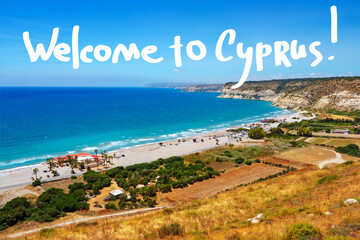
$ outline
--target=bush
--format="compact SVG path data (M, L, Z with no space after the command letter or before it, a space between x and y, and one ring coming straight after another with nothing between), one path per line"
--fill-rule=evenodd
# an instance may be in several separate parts
M302 124L301 128L300 126L297 132L298 137L299 136L303 136L310 137L312 136L312 132L311 129L304 124L303 126Z
M251 165L252 163L252 161L248 160L246 160L245 163L247 165Z
M359 157L360 157L360 153L359 146L358 146L355 144L347 144L349 145L342 147L344 146L337 147L336 150L338 152L347 154L352 156Z
M71 179L77 179L77 176L73 175L72 177L71 175Z
M169 225L164 225L159 229L158 233L160 238L163 238L169 236L182 236L184 232L184 230L180 225L179 223L173 223Z
M152 199L150 199L147 204L148 204L148 206L152 208L153 207L156 205L156 201Z
M41 181L37 179L33 181L32 184L33 187L40 186L41 185Z
M276 135L280 135L284 134L284 131L280 128L271 128L270 131L270 133Z
M53 236L55 231L55 229L53 228L44 228L40 230L40 236L47 238L49 238Z
M240 158L235 159L235 163L240 164L241 164L246 160L242 157L238 157Z
M263 129L264 128L255 128L257 129L253 129L248 132L248 136L253 139L260 139L265 137L265 133Z
M114 203L109 203L105 204L105 209L118 210L118 209Z
M327 176L322 178L318 180L318 184L323 184L323 183L338 179L340 177L337 175L329 175L331 176Z
M164 184L166 185L163 185L158 189L163 193L171 192L171 185L169 184Z
M302 239L313 240L321 239L321 235L319 229L316 228L306 223L298 223L291 225L288 230L287 237L286 239L289 240L298 240Z

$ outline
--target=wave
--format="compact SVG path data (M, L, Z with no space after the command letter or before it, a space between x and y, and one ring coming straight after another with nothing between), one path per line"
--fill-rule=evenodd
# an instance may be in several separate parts
M18 168L24 168L29 167L29 164L38 162L43 161L48 158L53 158L62 155L67 154L71 154L77 152L92 152L96 149L100 151L108 150L110 151L120 149L126 149L132 147L148 144L175 139L185 138L200 134L205 134L214 131L219 131L234 126L256 122L269 116L274 117L278 117L284 115L288 115L295 112L294 111L281 109L273 112L255 116L250 117L228 122L211 125L205 128L199 128L195 129L191 128L182 131L160 135L155 135L155 136L139 138L127 139L102 143L101 143L96 146L87 146L80 149L76 151L67 151L67 153L57 153L33 157L24 158L11 160L6 162L0 162L1 174L5 171L12 169L11 166L15 166L20 164L24 165L25 164L28 166L16 167ZM159 132L163 132L164 130L159 130ZM153 132L152 134L157 134Z

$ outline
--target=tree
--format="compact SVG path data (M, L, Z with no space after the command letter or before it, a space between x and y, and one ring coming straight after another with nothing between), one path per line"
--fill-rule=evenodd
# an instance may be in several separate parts
M54 160L53 158L48 158L46 161L48 165L49 171L51 172L54 165L53 159Z
M98 168L99 165L99 158L97 157L96 156L95 161L97 165Z
M35 180L36 178L37 180L37 174L39 171L39 169L38 168L34 168L33 171L33 172L36 176Z
M98 152L98 150L96 148L94 151L96 156L97 156Z
M285 133L284 132L281 128L271 128L270 130L271 134L277 135L281 135Z
M253 139L260 139L265 137L265 133L263 129L264 128L255 128L257 129L253 129L248 132L248 136Z
M305 136L310 137L312 136L312 132L310 128L306 126L308 125L306 124L304 124L298 129L297 134L299 136Z

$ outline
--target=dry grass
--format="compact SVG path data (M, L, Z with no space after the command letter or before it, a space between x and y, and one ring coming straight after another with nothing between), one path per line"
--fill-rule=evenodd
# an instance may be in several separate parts
M168 209L155 213L150 213L145 215L112 219L91 224L55 229L54 233L44 236L39 233L29 235L27 239L129 239L159 239L158 231L164 224L179 223L184 229L183 236L170 236L166 239L240 239L231 237L239 236L243 239L284 239L289 225L300 222L306 222L320 229L323 236L331 236L331 229L336 228L344 229L351 223L359 223L359 230L352 231L356 240L360 235L360 205L344 206L343 201L349 198L360 198L360 161L350 165L342 165L329 169L306 171L300 171L293 174L235 189L204 199L191 202L173 209ZM258 224L249 224L245 220L260 213L264 213L265 219ZM338 179L320 184L316 183L320 178L334 174L339 175ZM324 215L325 211L331 211L333 215Z
M344 146L348 145L349 144L358 144L356 145L360 146L360 140L356 139L345 139L327 138L310 138L312 139L308 142L315 144L323 144L335 147Z

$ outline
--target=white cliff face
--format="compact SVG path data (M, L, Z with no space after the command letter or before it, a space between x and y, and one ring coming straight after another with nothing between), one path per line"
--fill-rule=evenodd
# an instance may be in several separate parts
M223 98L246 99L270 101L276 106L288 109L298 110L302 108L327 109L348 110L360 110L360 82L359 78L339 78L335 79L322 79L316 80L268 81L254 82L246 83L241 87L237 89L231 89L232 84L226 84L224 87L223 92L219 97Z

